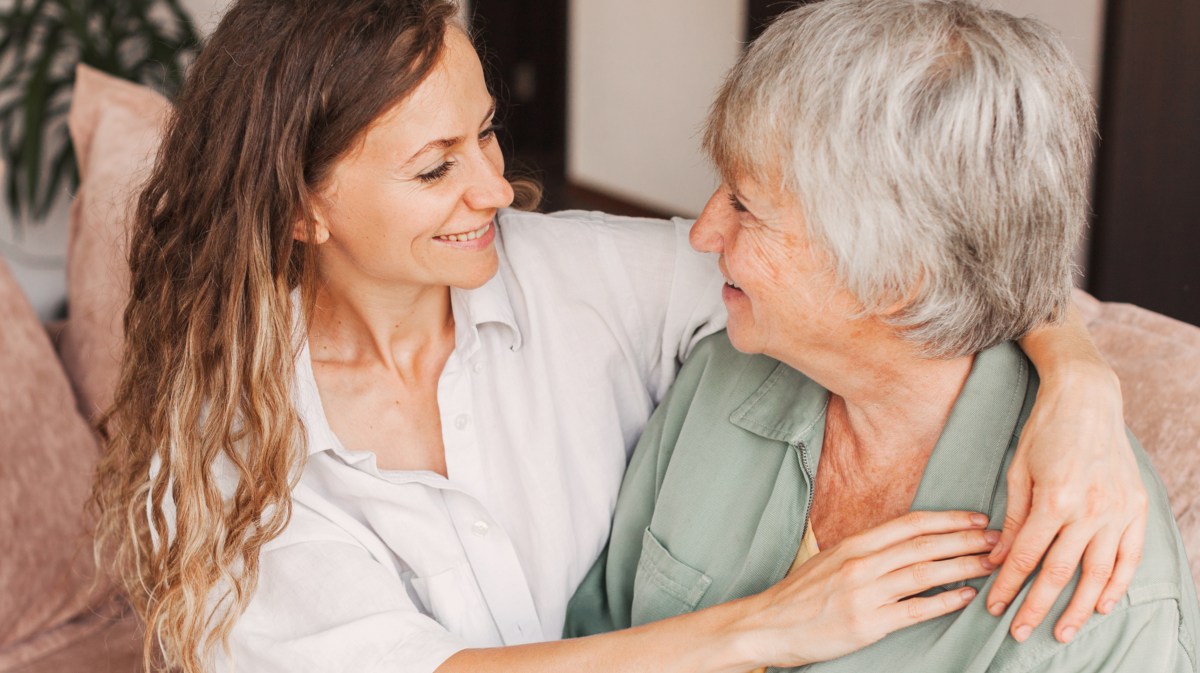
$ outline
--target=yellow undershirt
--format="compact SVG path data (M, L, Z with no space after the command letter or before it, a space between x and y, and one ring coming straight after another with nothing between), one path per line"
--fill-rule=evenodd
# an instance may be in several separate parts
M788 571L789 575L819 552L818 544L811 526L811 522L809 522L806 528L796 557ZM763 667L750 672L751 673L765 673L767 667Z

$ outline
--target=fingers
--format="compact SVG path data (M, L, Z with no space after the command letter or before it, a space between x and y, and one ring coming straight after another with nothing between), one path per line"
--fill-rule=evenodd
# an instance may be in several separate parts
M1014 462L1008 476L1008 494L1005 519L1000 540L991 553L991 559L997 566L1003 563L1019 531L1024 524L1029 514L1032 498L1032 483L1020 462ZM1007 604L1015 597L1015 593L1002 601Z
M955 532L968 529L982 529L988 524L989 518L982 513L959 511L938 512L930 511L912 511L885 523L846 539L841 545L852 556L865 556L873 554L915 537Z
M1119 537L1115 532L1109 533L1102 532L1088 546L1083 556L1081 577L1070 602L1055 627L1055 636L1060 642L1069 643L1097 607L1100 596L1112 577L1115 560L1118 554Z
M884 561L883 572L889 572L922 562L935 561L974 554L986 553L992 550L1001 535L998 531L983 529L972 529L951 533L918 536L900 543L881 552L880 557ZM998 566L991 564L992 569Z
M881 578L881 588L888 599L892 601L910 597L935 587L987 575L996 567L989 562L986 554L978 554L937 561L924 561L898 569Z
M909 598L883 607L879 613L881 620L887 627L888 633L962 609L974 599L976 592L971 586L955 590L942 592L934 596Z
M1067 584L1071 582L1085 550L1095 534L1094 530L1082 528L1081 524L1075 524L1064 529L1046 555L1030 590L1021 605L1010 627L1011 632L1015 640L1022 643L1046 617ZM1015 546L1010 560L1035 558L1043 552L1031 549L1027 552Z
M988 611L995 616L1001 615L1021 590L1026 580L1038 566L1042 558L1059 531L1060 522L1046 515L1039 515L1036 511L1020 530L1014 541L1011 551L1007 553L987 598Z
M1102 594L1097 609L1103 614L1108 614L1126 593L1141 559L1145 533L1146 519L1145 508L1143 503L1143 512L1126 530L1119 544L1116 563L1112 576Z

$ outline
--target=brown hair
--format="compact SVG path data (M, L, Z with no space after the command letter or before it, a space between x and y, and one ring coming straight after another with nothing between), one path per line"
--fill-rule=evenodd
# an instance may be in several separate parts
M125 352L114 405L99 422L106 449L96 475L92 503L99 517L96 557L110 560L147 628L143 652L148 668L160 665L191 673L203 670L214 645L224 643L255 589L261 548L285 528L291 513L291 489L306 456L304 432L290 395L295 353L315 296L315 250L293 239L296 222L311 224L311 202L337 160L353 149L372 122L411 93L435 65L458 8L449 0L241 0L231 7L195 63L166 130L155 168L138 201L130 239L131 297L124 316ZM537 201L537 187L525 181L513 185L520 201ZM302 312L294 313L290 294L299 287Z

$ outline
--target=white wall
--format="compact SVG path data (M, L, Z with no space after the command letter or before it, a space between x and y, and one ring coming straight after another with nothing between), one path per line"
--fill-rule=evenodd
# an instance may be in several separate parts
M181 4L190 14L199 31L205 36L209 35L218 23L226 8L231 4L231 0L181 0Z
M1093 95L1098 95L1100 84L1101 49L1104 27L1104 0L992 0L991 5L1018 16L1030 16L1041 20L1059 31L1075 59L1076 63L1092 86Z
M569 180L669 212L696 215L711 192L715 179L698 149L700 125L720 79L739 55L745 18L742 0L571 0L569 7L568 176Z

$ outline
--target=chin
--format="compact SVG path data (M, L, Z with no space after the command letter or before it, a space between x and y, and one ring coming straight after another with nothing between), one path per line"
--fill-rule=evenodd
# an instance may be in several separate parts
M490 264L481 265L476 269L471 269L468 273L463 273L457 278L448 284L459 289L470 290L476 289L484 285L495 276L498 271L498 261L493 257Z
M750 354L758 354L763 352L761 346L757 344L752 330L740 326L731 318L727 328L727 334L730 341L734 348L740 352Z

